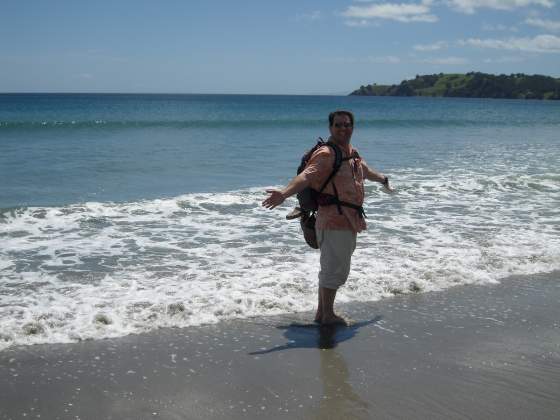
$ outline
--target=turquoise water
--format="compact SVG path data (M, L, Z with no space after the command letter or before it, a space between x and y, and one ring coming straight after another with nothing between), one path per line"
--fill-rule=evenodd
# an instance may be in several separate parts
M123 201L169 197L188 192L221 191L285 182L292 173L300 155L319 136L328 136L327 115L333 109L344 108L352 110L357 118L354 142L364 156L374 164L389 170L418 166L428 169L445 168L447 160L472 154L473 163L488 159L487 153L513 153L511 158L534 151L551 151L550 159L557 158L558 147L557 132L560 127L560 104L553 102L430 98L387 98L280 96L195 95L30 95L0 95L0 178L6 180L0 187L0 208L39 205L63 205L88 201ZM497 161L488 161L490 171Z
M295 203L292 198L276 211L265 211L260 205L267 187L285 185L295 173L301 155L319 136L328 137L327 115L334 109L350 109L357 119L352 143L369 164L390 176L398 193L386 196L376 183L366 185L368 230L360 235L348 285L338 293L340 301L373 300L412 290L437 290L460 284L499 282L511 275L541 273L560 269L560 102L443 98L211 95L5 95L0 96L0 347L43 342L62 342L125 335L164 326L186 326L238 317L311 310L315 304L318 255L303 244L298 225L283 218Z

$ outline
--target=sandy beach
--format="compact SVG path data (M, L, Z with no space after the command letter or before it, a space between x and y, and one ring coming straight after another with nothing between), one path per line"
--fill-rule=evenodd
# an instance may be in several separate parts
M216 419L221 418L384 419L556 419L560 414L560 274L556 273L520 278L509 278L494 286L461 286L440 292L396 296L376 302L341 305L340 310L355 321L350 327L321 328L309 323L312 314L306 313L231 321L185 329L161 329L152 333L73 344L41 345L11 348L0 353L0 419Z

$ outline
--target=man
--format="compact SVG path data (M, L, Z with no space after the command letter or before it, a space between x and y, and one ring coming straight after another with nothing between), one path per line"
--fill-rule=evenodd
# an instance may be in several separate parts
M352 147L350 143L354 125L354 115L348 111L334 111L329 116L330 141L342 151L343 161L338 172L325 188L322 193L339 198L338 204L319 205L316 222L316 232L321 254L320 261L318 304L315 321L322 324L346 324L345 320L334 313L334 302L338 288L346 282L350 269L351 257L355 249L357 233L365 229L366 225L361 208L364 200L364 179L382 183L389 192L393 191L389 186L388 177L369 168ZM282 190L266 190L269 195L262 203L264 207L272 209L283 203L285 199L309 187L319 191L332 171L336 153L330 147L326 146L316 150L311 157L305 169L298 175Z

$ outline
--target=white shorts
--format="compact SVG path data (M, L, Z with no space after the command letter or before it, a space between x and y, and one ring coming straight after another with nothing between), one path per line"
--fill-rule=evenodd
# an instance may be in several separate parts
M319 286L322 287L336 290L346 282L350 271L351 258L356 246L356 240L357 234L349 230L325 230L317 229L316 232L321 254L320 259Z

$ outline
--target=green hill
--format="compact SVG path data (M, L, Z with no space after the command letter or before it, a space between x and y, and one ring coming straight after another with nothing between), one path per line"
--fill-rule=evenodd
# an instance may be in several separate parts
M472 72L465 74L449 74L417 75L415 79L405 80L398 85L372 85L362 86L349 95L368 96L415 96L448 97L491 98L524 99L560 99L560 79L547 76L518 74L504 75L494 75L477 72Z

